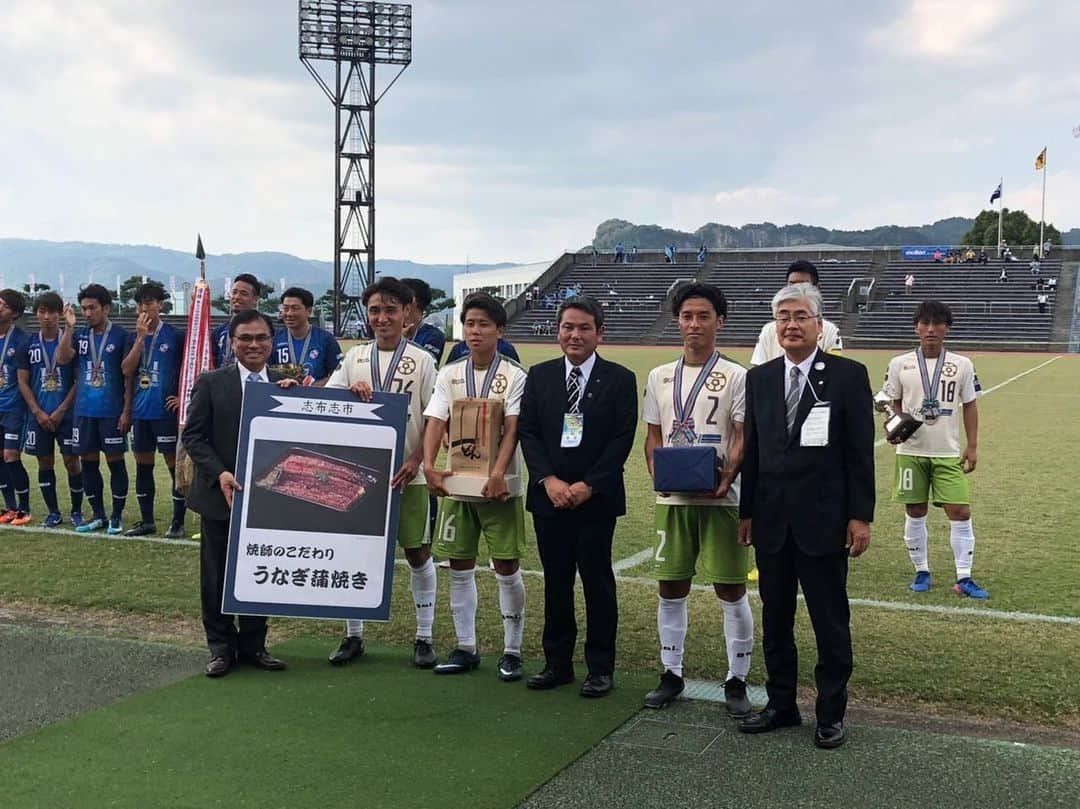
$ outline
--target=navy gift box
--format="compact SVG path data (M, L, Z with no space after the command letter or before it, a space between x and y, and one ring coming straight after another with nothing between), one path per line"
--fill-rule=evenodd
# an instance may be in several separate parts
M653 455L654 490L659 492L704 494L714 492L719 486L720 475L716 447L708 445L655 448Z

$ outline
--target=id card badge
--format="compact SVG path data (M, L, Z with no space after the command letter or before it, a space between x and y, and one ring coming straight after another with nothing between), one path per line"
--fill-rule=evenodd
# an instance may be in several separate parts
M802 426L800 445L804 447L823 447L828 446L830 411L830 404L826 402L819 402L811 408Z
M575 448L580 446L583 435L583 415L579 413L565 413L564 418L560 447L565 448Z

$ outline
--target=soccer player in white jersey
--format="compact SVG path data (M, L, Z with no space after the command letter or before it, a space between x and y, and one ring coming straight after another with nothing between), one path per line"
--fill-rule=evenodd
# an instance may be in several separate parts
M431 398L436 374L435 362L427 351L406 339L403 333L407 311L414 297L411 289L393 277L384 277L364 290L361 298L375 339L352 347L327 382L326 387L352 390L361 400L370 401L375 390L409 395L408 417L404 447L405 458L391 482L392 487L401 489L397 543L403 549L410 568L410 588L415 604L417 626L414 647L413 664L420 668L432 668L436 662L432 641L436 591L436 570L431 556L429 520L429 499L422 467L424 412ZM328 659L332 665L344 665L363 655L363 621L349 619L346 636Z
M913 320L920 347L890 360L883 390L895 413L906 412L921 420L923 425L906 441L897 444L894 501L904 504L906 513L904 537L916 574L910 590L925 593L931 586L928 552L927 514L929 501L942 508L950 522L950 540L954 556L956 577L954 591L959 595L985 600L990 595L971 579L975 537L972 529L969 485L966 475L974 471L977 461L978 417L976 399L981 389L971 359L946 350L944 342L954 320L950 308L940 301L926 300L917 307ZM966 441L961 451L960 434L962 421Z
M484 536L495 570L504 630L504 649L498 665L497 677L506 682L522 678L521 652L526 592L518 561L525 551L523 462L517 439L517 426L527 373L521 366L496 350L508 317L501 303L486 293L471 293L462 304L461 320L469 355L440 369L432 399L425 411L424 463L429 491L441 497L434 552L450 560L450 605L458 644L445 662L434 667L437 674L457 674L477 669L481 659L478 653L475 624L478 599L474 573L480 537ZM445 484L451 473L438 470L434 464L452 415L454 401L465 398L485 398L503 401L504 420L496 458L479 498L449 494Z
M681 358L652 370L646 387L642 418L648 425L644 452L651 477L653 473L653 452L658 447L712 444L716 449L721 471L720 485L714 493L699 495L659 493L656 500L654 571L659 583L658 627L664 672L657 688L645 696L645 707L664 708L683 692L683 649L688 627L688 595L699 564L704 579L712 585L722 605L728 667L725 685L726 708L732 716L745 717L752 711L745 691L754 637L754 624L746 593L746 580L750 567L750 550L738 543L739 501L738 471L742 460L746 369L717 353L716 338L727 314L726 300L718 288L704 284L689 284L676 291L672 306L684 344Z
M771 318L762 328L750 361L751 366L761 365L784 354L779 342L776 322ZM819 274L815 264L805 260L798 260L790 265L787 272L787 284L810 283L816 288L820 288ZM819 347L827 353L838 354L842 353L842 340L837 325L822 318L822 330L819 337Z

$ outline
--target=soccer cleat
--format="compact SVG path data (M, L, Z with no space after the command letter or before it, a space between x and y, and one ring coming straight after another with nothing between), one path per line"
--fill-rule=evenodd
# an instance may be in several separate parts
M413 665L418 668L425 669L432 669L436 664L437 660L430 641L418 638L414 641L413 660Z
M17 517L18 513L15 509L9 509L0 514L0 524L6 524L10 523Z
M517 655L504 653L500 659L498 665L498 678L505 682L513 682L521 679L523 675L523 664L521 658Z
M173 522L170 526L169 530L164 534L165 538L172 539L183 539L185 536L184 527L182 523L177 523Z
M957 581L952 590L960 596L965 596L977 599L989 599L989 593L978 586L970 577L966 577Z
M110 518L108 523L107 534L112 535L119 535L123 533L124 529L120 518Z
M364 643L362 639L357 637L346 636L341 642L338 648L330 654L328 659L332 666L343 666L361 657L364 653Z
M15 518L11 520L10 524L14 526L23 526L27 525L31 522L32 518L29 512L18 511Z
M932 581L931 575L929 571L918 571L913 582L909 585L909 589L914 592L925 592L930 589Z
M752 711L752 707L747 695L747 685L745 681L737 677L733 676L724 683L725 703L728 714L734 718L740 719L749 716Z
M147 523L139 522L136 525L124 532L124 536L134 537L149 536L156 533L156 526L152 523ZM109 533L113 533L111 522Z
M78 523L75 529L78 533L88 533L98 531L105 527L107 521L102 517L94 516L90 521Z
M63 523L62 515L58 512L50 512L42 524L42 527L49 528L57 527Z
M478 668L482 658L477 654L456 647L449 655L447 661L436 665L433 669L434 673L442 675L465 673Z
M752 582L757 582L759 579L759 572L755 565L747 575L747 581Z
M73 511L70 515L70 519L73 526L77 530L79 526L83 525L85 521L80 511Z
M683 691L685 686L684 679L669 670L665 670L661 677L657 688L647 694L644 700L644 707L654 709L660 709L665 707L675 700Z

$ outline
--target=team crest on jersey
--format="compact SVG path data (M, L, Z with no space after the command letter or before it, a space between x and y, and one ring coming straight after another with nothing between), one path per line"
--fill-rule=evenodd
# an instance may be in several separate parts
M398 371L401 375L406 376L413 374L416 369L416 362L412 357L404 356L401 360L398 367Z
M160 347L160 349L159 349L161 353L168 353L169 349L169 347L167 343L163 343Z
M721 372L713 371L709 376L705 383L704 387L711 392L717 392L721 391L726 387L727 381L726 375Z
M110 343L110 344L106 346L106 352L108 353L112 353L116 350L116 345L112 343Z
M7 356L10 357L14 357L17 351L13 348L9 348L7 352Z
M500 373L495 375L495 377L492 383L491 390L493 393L502 394L507 390L508 384L506 376Z
M947 360L944 364L942 371L942 375L947 378L953 378L958 372L958 366L954 363Z
M320 353L318 349L312 349L309 353L309 359L313 360L317 359Z

